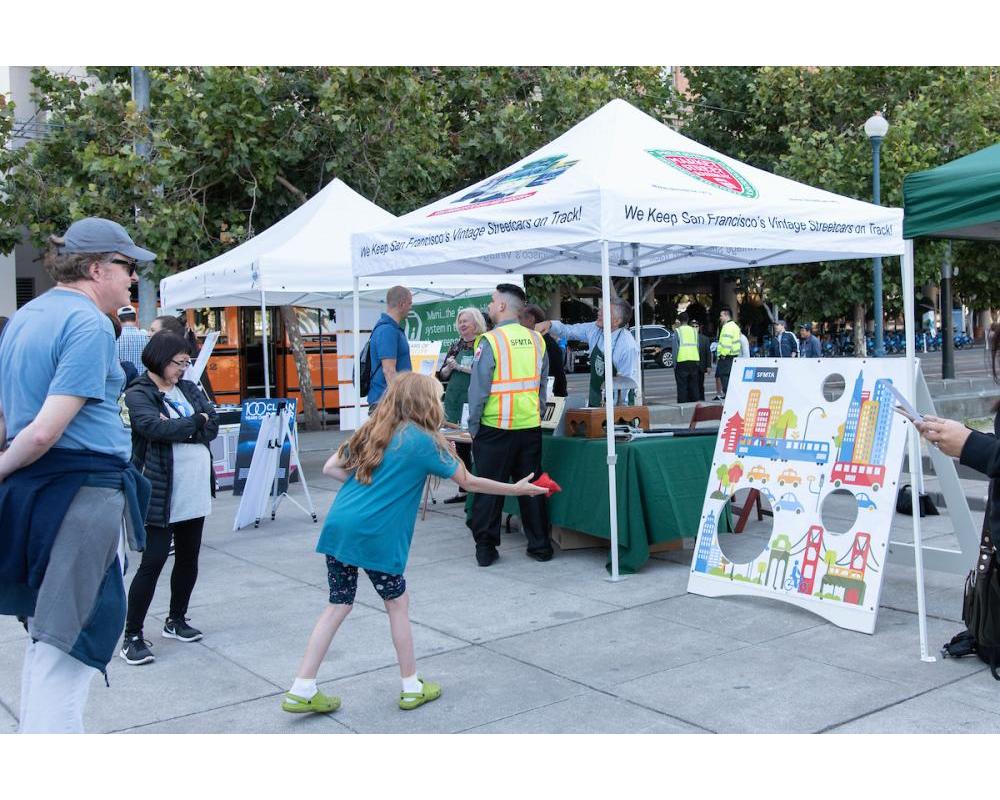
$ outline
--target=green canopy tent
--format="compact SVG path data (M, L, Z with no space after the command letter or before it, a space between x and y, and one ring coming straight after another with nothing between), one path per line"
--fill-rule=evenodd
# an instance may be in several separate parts
M934 168L908 175L904 179L904 251L902 262L904 300L908 321L913 311L913 291L914 238L925 238L1000 241L1000 143ZM933 447L928 452L941 485L947 506L954 520L960 550L956 551L927 547L927 563L931 568L962 574L967 570L979 546L967 502L952 461ZM933 402L922 377L913 388L920 410L933 409ZM909 544L892 543L891 550L896 555L911 555L922 573L921 549ZM923 491L922 469L918 460L910 458L915 492ZM912 352L911 328L907 325L907 356Z
M979 151L932 169L906 175L904 182L904 238L932 237L937 238L1000 241L1000 142Z

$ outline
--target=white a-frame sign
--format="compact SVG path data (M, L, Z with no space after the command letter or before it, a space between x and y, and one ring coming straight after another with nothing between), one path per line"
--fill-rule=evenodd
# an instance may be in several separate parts
M709 596L742 594L772 597L805 608L842 627L868 633L874 632L908 424L896 411L888 386L906 387L906 362L902 359L740 359L733 366L689 580L689 592ZM773 509L773 529L757 555L727 559L719 538L735 540L730 500L739 489L756 489Z

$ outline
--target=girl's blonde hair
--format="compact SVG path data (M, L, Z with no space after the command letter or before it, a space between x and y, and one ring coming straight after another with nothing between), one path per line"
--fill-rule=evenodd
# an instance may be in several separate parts
M431 434L442 453L448 453L448 445L440 431L444 418L441 399L444 387L433 377L411 372L397 374L371 416L338 451L346 470L355 470L355 477L361 484L370 484L373 472L382 462L391 439L401 424L411 422Z
M486 324L485 319L482 313L478 308L472 307L467 307L460 310L456 315L455 328L456 332L459 332L458 324L462 315L469 315L472 319L476 327L476 334L478 335L486 332Z

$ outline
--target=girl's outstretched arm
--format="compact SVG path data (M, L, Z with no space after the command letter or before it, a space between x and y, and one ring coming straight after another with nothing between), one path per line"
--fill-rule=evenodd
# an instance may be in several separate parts
M334 452L324 465L322 472L326 475L342 482L346 482L351 477L351 472L344 468L346 461L342 459L338 452Z
M535 474L531 473L515 483L500 482L472 475L468 471L460 461L458 467L451 479L468 492L498 495L542 495L547 493L547 489L530 483Z

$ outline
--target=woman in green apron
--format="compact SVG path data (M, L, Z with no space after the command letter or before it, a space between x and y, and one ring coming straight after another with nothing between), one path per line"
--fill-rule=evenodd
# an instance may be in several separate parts
M438 373L438 379L447 384L444 399L444 412L446 421L460 425L463 421L463 409L468 401L468 393L475 350L475 340L486 330L485 319L478 309L470 307L460 310L457 316L455 326L460 338L449 348L442 366ZM457 454L469 470L472 466L471 445L459 442L456 446ZM466 498L463 490L443 503L464 503Z

